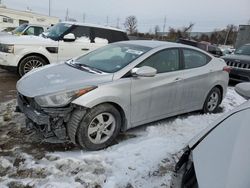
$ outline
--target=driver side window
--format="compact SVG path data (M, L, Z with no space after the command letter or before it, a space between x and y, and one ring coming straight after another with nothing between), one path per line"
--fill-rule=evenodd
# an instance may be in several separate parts
M179 50L177 49L165 49L167 50L163 50L154 54L145 60L140 64L136 67L149 66L155 68L157 71L157 73L161 73L170 72L174 71L179 70L180 66L179 61Z

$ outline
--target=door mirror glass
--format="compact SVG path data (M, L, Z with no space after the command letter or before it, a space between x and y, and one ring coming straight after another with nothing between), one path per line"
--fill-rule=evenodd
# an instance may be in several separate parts
M142 66L144 67L136 68L132 69L131 71L132 75L142 77L154 77L156 75L157 71L156 69L148 66Z
M63 40L66 42L72 42L76 40L75 35L72 33L70 33L66 35L63 37Z
M250 99L250 83L239 83L241 84L237 84L235 87L235 91L240 95L246 99L248 99L246 100Z

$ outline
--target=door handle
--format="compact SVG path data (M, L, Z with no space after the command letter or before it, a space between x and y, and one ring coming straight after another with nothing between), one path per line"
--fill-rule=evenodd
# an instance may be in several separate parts
M178 77L174 79L174 81L178 81L183 80L182 78Z
M88 51L90 49L86 48L83 48L80 50L84 51Z

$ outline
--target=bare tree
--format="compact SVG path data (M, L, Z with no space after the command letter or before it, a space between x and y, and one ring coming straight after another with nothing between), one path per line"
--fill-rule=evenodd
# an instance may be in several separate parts
M125 21L124 25L127 30L129 33L129 34L133 34L137 32L137 18L134 16L128 16Z
M190 33L194 25L194 23L190 23L189 25L184 27L180 29L175 29L170 27L169 29L168 38L169 40L174 41L178 40L180 38L189 38Z
M183 28L181 32L181 37L188 38L190 36L190 32L192 31L194 24L195 23L190 23L188 26Z

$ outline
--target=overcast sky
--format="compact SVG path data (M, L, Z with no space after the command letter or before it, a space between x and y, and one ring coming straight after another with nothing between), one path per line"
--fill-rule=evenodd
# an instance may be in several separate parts
M227 24L233 24L237 25L242 24L247 24L250 19L250 0L172 0L51 0L51 15L56 16L64 20L65 18L67 7L69 10L69 16L78 20L79 21L83 21L83 15L85 15L85 21L90 23L107 24L107 20L109 25L116 26L118 22L121 28L123 28L123 24L126 17L130 15L135 15L138 20L138 29L142 32L147 32L151 29L153 32L155 25L159 25L162 31L164 23L164 17L166 16L166 31L170 27L178 28L183 26L187 26L190 22L195 23L193 31L212 31L216 28L221 28L226 27ZM49 0L2 0L2 2L10 8L24 10L28 7L33 11L48 15Z

